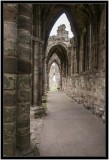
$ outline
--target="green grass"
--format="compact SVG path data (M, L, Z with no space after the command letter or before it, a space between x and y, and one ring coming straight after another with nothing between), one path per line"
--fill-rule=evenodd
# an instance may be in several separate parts
M51 86L50 89L50 91L58 91L57 88L57 86Z

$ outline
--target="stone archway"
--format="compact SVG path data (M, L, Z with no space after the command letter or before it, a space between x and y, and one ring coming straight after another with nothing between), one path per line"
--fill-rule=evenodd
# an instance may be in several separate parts
M83 102L85 106L89 107L93 110L95 114L99 115L104 121L105 119L105 59L104 61L106 44L105 37L106 32L105 15L106 7L105 2L101 4L78 3L70 4L50 4L52 3L43 4L19 3L3 2L3 12L4 24L3 28L4 36L4 49L3 47L4 55L4 94L4 102L3 111L4 117L3 121L4 131L4 156L15 156L17 147L21 150L26 150L30 145L30 118L31 94L33 97L33 107L42 106L42 97L46 91L45 83L46 77L46 64L48 64L53 54L56 53L60 60L61 71L65 81L65 92L69 94L72 98L74 93L78 95L79 99L79 102ZM57 42L50 48L46 58L47 48L47 44L49 33L52 27L57 19L63 12L65 12L71 24L71 27L76 39L76 46L71 45L70 49L68 49L66 49L66 45L61 42L57 43ZM73 72L69 75L68 69L75 64ZM69 53L70 50L71 55L74 53L74 55L71 57ZM69 59L71 59L71 63L70 65ZM73 57L74 62L72 61L72 57ZM76 48L74 52L74 47Z
M50 91L58 91L56 90L60 89L60 73L59 68L56 62L54 61L51 65L49 71L49 85Z

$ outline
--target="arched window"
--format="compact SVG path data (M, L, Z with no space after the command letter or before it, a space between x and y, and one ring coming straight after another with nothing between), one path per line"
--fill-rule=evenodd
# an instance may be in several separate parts
M60 35L61 34L67 38L67 35L70 39L71 38L74 36L71 30L70 22L69 21L65 13L63 13L58 19L55 23L54 26L53 26L49 36L58 35L56 34ZM60 29L58 27L61 25L63 24L66 26L64 27L63 25L63 30L60 31ZM65 31L65 27L66 29L68 31Z

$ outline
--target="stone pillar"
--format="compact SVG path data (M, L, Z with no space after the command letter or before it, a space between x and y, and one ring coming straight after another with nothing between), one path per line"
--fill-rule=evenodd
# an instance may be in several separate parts
M34 71L33 76L34 74L33 79L33 97L34 95L33 100L33 106L38 106L38 85L39 73L39 69L38 71L39 67L38 68L39 64L39 42L34 40L34 61L33 59L34 63L34 66L33 73Z
M62 68L60 71L60 90L62 90Z
M38 105L41 106L42 102L42 41L39 45L39 73L38 86Z
M34 94L33 101L33 106L41 106L42 96L42 43L39 38L37 38L33 37L34 45L34 63L33 61L34 65L33 74L34 74L33 79L33 89L34 87L33 92L33 96Z
M46 72L47 72L47 91L49 91L50 90L49 85L49 73L48 68Z
M42 84L42 95L44 96L46 93L46 59L44 54L43 56L43 71Z
M18 4L18 40L17 44L18 46L17 50L18 56L18 89L17 93L18 97L17 116L17 137L16 135L17 141L17 148L20 150L26 150L30 145L30 112L31 94L31 44L31 36L32 26L31 22L32 16L32 5L27 3L25 4Z
M60 83L61 89L62 91L63 83L62 79L63 77L63 64L61 63L60 76Z
M4 147L3 145L4 156L14 156L16 151L16 81L17 75L16 77L17 69L17 57L16 50L17 32L17 4L11 4L5 3L7 4L3 4L4 22L4 100L3 115L4 113L3 120L3 131L4 141L3 139Z

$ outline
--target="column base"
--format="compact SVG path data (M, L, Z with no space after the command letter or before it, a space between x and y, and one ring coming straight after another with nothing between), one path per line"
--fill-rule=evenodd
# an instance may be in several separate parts
M34 119L38 118L42 118L41 117L46 115L45 111L47 110L43 107L45 106L36 106L38 107L34 107L34 110L33 108L31 109L30 110L30 118L34 118Z
M25 150L22 151L18 150L17 149L15 157L32 157L36 156L34 157L40 156L40 154L39 150L36 145L34 147L31 143L30 147L29 147Z

